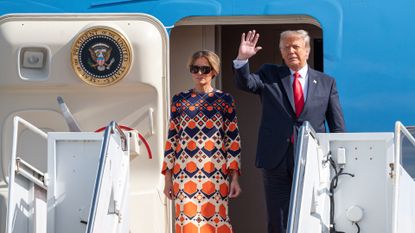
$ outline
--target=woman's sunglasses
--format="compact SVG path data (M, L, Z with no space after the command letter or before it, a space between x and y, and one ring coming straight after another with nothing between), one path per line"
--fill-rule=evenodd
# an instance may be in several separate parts
M190 67L190 71L192 74L196 74L200 72L199 71L203 74L208 74L212 71L212 67L208 66L199 66L193 65L191 66Z

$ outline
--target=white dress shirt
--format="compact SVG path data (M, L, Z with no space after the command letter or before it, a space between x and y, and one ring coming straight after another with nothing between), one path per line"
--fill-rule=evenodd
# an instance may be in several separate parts
M306 100L307 96L308 84L307 79L308 81L308 64L307 64L297 72L300 74L300 77L298 78L300 83L301 84L304 96L304 103ZM290 69L291 74L290 77L290 81L291 87L294 81L294 73L296 72Z

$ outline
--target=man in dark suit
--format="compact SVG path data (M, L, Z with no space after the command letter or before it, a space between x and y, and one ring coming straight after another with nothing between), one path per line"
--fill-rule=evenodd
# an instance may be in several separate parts
M310 38L305 30L285 31L281 33L279 48L283 59L286 65L265 64L256 73L250 73L248 60L263 48L256 46L260 35L253 30L242 34L238 55L234 62L236 81L239 89L259 95L262 103L261 122L259 130L256 159L256 166L262 169L266 200L268 223L268 233L285 233L286 229L294 164L293 151L293 145L295 132L304 121L309 121L316 132L326 132L326 124L328 125L330 132L345 132L343 115L336 86L335 80L327 75L310 68L307 63L310 50Z

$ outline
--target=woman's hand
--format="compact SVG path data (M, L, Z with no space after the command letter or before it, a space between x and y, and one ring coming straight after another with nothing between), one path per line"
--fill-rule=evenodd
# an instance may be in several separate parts
M240 187L238 177L239 179L239 175L237 171L233 170L232 169L231 175L230 190L229 197L231 198L235 198L239 196L242 191L242 189Z
M165 180L164 191L163 191L167 198L171 200L174 198L173 187L172 175L171 170L167 170L165 174Z

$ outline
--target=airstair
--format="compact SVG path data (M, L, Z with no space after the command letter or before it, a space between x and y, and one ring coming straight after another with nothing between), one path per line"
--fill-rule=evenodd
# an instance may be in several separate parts
M410 131L399 122L395 123L395 133L343 133L327 134L315 133L307 121L300 129L298 142L296 146L296 164L292 192L289 222L287 233L357 233L362 232L375 233L415 233L415 183L414 179L415 140Z
M104 133L86 132L52 132L46 133L18 116L14 117L13 149L10 166L8 211L6 233L37 233L80 232L94 233L103 232L114 233L129 232L128 201L130 154L137 154L137 138L133 132L125 132L114 122L107 126ZM47 172L43 173L16 155L17 150L19 126L24 126L47 141Z

